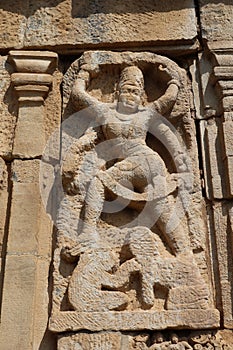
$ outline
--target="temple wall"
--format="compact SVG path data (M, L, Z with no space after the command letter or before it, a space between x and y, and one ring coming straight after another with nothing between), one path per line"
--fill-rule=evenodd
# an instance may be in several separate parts
M11 0L0 3L0 112L0 350L50 350L217 349L233 349L233 41L233 5L231 1L179 0L156 1L52 0Z

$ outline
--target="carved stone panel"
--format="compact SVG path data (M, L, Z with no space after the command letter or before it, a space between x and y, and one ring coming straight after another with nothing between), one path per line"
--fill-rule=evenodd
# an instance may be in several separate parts
M232 341L232 336L230 332L226 331L194 331L190 332L184 331L180 331L176 332L172 331L160 332L158 331L149 333L145 331L140 333L126 333L122 334L115 332L86 333L68 334L65 336L60 336L58 343L59 350L94 350L98 349L105 350L148 350L209 350L230 350L233 344Z
M190 111L189 81L184 70L168 58L150 53L112 52L86 52L79 60L74 62L64 77L64 118L62 134L62 184L56 221L57 231L57 247L54 254L54 276L53 309L49 328L55 332L86 330L92 331L111 330L117 331L150 330L173 328L214 328L219 326L219 313L215 306L209 264L209 250L204 207L201 196L194 126Z
M233 21L233 0L133 0L1 0L0 8L0 350L233 350Z

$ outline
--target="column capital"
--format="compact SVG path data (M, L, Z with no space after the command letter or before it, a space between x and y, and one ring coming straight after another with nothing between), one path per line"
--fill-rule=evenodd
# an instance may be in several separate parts
M17 94L19 102L33 102L31 101L38 102L40 101L43 102L46 97L53 80L52 75L57 66L57 54L53 52L43 51L22 51L14 50L9 53L9 60L13 67L15 71L11 76L11 80Z
M9 58L12 63L14 67L16 72L25 73L47 73L52 74L57 66L57 61L58 57L56 53L52 52L44 51L27 51L13 50L9 52Z
M10 52L9 57L9 61L14 69L14 71L11 75L11 81L18 99L18 118L15 133L13 152L14 157L18 157L26 159L41 156L43 152L46 142L46 134L45 130L46 119L44 102L53 83L53 74L57 66L57 54L53 52L41 51L21 51L15 50Z

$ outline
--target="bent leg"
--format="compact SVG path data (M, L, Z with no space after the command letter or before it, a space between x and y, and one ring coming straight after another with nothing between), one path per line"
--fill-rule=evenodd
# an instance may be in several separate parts
M191 253L190 240L188 232L188 226L186 231L183 227L188 225L186 224L182 224L182 220L184 223L186 220L185 213L182 214L182 209L177 205L176 201L172 202L172 200L168 197L160 201L154 202L153 209L156 215L157 211L161 212L159 218L157 224L169 246L173 254L177 255L182 254ZM161 205L164 210L161 211Z
M101 213L103 207L104 197L104 187L102 183L97 176L91 181L85 200L85 216L84 223L83 232L89 232L95 230L97 221L98 220Z

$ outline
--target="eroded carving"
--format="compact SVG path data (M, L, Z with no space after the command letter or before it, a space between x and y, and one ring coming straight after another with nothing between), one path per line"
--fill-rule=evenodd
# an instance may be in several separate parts
M201 350L207 349L216 350L230 349L230 346L220 333L214 332L201 332L191 333L185 336L181 334L180 336L176 333L164 334L160 332L156 332L151 335L147 333L140 334L133 337L131 337L130 345L130 349L134 349L167 350L184 350L188 349Z
M137 317L140 313L143 321L146 312L151 312L150 328L163 327L156 313L165 312L166 323L178 326L179 322L171 316L178 311L184 312L187 326L198 324L198 320L191 321L189 312L194 309L201 318L202 327L211 327L218 325L218 314L212 305L207 279L201 274L193 252L188 222L186 214L191 201L193 188L193 176L192 165L185 143L169 120L172 111L182 91L184 83L183 71L173 62L163 57L147 53L143 55L129 53L125 54L93 53L84 57L80 62L81 66L72 86L70 102L75 112L82 106L88 107L75 115L76 120L85 120L85 125L79 139L72 144L64 159L63 170L63 181L65 196L60 208L58 223L58 248L55 255L55 284L60 292L54 294L54 311L63 314L59 322L59 316L51 319L51 329L66 329L71 313L85 316L85 312L98 320L102 312L114 318L117 312L122 313L122 317ZM115 91L116 101L110 101L110 95L97 99L93 93L97 78L107 70L115 77ZM136 318L131 324L122 326L123 319L110 329L138 329ZM146 96L144 80L148 79L148 72L152 73L151 86L152 95ZM82 327L93 330L99 329L99 320L93 328L86 323ZM79 329L82 316L72 329ZM149 146L148 131L152 134L152 142ZM69 214L71 227L65 223ZM175 348L175 343L171 342L169 349ZM156 93L153 89L157 78ZM207 322L208 309L211 315ZM179 348L186 346L180 343ZM86 122L89 117L90 123Z
M110 190L113 194L135 202L147 201L151 200L153 215L157 217L166 239L170 244L170 248L176 253L187 253L190 249L185 235L181 226L176 227L170 231L164 228L168 222L168 213L173 210L172 205L166 200L169 194L173 193L176 188L176 184L167 189L167 169L161 157L147 146L145 142L150 123L154 123L158 133L165 143L169 145L174 157L174 161L181 173L180 180L192 180L184 178L188 170L187 160L177 144L177 140L168 126L164 124L159 114L168 112L175 102L179 87L179 80L172 77L168 82L168 87L164 95L147 107L142 107L141 100L144 89L144 85L142 72L137 66L131 66L123 69L120 78L117 103L112 105L98 101L85 91L90 77L86 71L80 72L81 76L87 73L87 77L77 79L73 88L72 95L74 103L82 103L92 108L97 121L101 125L105 140L110 140L109 146L113 147L115 156L118 160L108 168L103 164L99 171L90 182L85 199L85 214L82 232L79 238L82 245L86 242L92 242L98 245L98 233L96 229L96 224L103 209L104 195L104 188ZM74 194L80 193L80 177L76 175L72 185ZM133 192L128 189L126 182L130 183L133 187ZM168 68L162 68L165 72L169 75Z
M142 332L138 334L122 334L115 332L86 334L88 333L80 333L69 335L60 338L58 349L60 350L67 349L71 350L82 349L95 349L95 348L120 350L198 350L231 350L231 345L232 337L230 334L225 334L225 331L199 331L188 333L187 331L183 332L164 332L164 333L156 331L151 333L147 332Z

